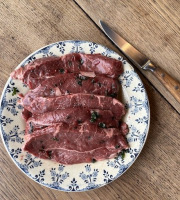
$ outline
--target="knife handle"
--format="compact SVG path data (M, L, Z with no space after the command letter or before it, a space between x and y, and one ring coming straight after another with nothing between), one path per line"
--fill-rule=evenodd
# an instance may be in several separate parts
M156 66L152 63L150 63L147 67L146 69L149 69L155 76L166 88L173 96L180 104L180 84L177 80L173 79L170 75L161 68Z

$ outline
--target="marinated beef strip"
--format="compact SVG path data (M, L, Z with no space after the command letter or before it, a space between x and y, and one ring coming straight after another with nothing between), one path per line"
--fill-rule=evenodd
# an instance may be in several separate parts
M100 54L87 54L71 53L73 54L68 54L61 57L62 60L66 70L67 69L71 72L81 71L82 72L93 72L97 75L98 74L102 74L112 78L118 78L120 74L124 73L123 72L123 69L122 62L113 58L111 58L104 56Z
M48 158L59 163L68 165L72 164L83 163L93 163L97 161L101 161L106 159L110 159L113 158L121 152L122 150L120 147L117 151L117 149L108 149L104 147L100 148L98 148L87 152L83 152L71 151L63 149L57 149L46 151L38 156L45 159L47 159ZM128 149L128 146L127 147Z
M26 144L23 149L36 156L44 158L49 158L49 152L51 152L51 159L61 163L70 164L74 163L78 163L82 159L78 157L84 156L84 162L89 162L93 160L91 159L101 160L109 158L119 152L123 149L127 149L128 145L126 140L123 134L119 129L113 128L101 128L95 125L89 124L83 124L76 127L69 126L63 123L58 125L50 126L42 130L38 130L32 134L25 135ZM66 152L63 157L59 154ZM72 161L72 155L74 155L74 159Z
M116 119L121 119L124 114L125 114L125 110L124 106L121 102L114 98L105 96L98 95L86 94L79 93L77 94L73 94L56 97L48 98L42 97L38 97L31 102L25 100L27 99L22 100L22 104L24 107L26 109L32 113L35 114L39 114L56 110L63 109L81 107L80 109L83 108L95 109L106 110L111 110L113 114Z
M123 150L122 148L116 149L107 149L106 147L102 147L90 151L84 152L79 152L74 150L60 149L62 148L54 149L42 150L39 152L35 151L32 149L33 151L31 151L29 152L37 157L45 159L49 159L53 161L55 161L59 163L68 165L75 164L83 163L87 163L105 160L106 159L110 159L115 157ZM128 146L125 146L124 149L128 149Z
M68 74L60 74L54 77L48 79L42 82L38 87L34 89L29 91L24 97L26 102L28 101L30 102L37 97L52 97L59 96L71 93L85 93L102 95L116 97L119 89L119 85L117 81L117 80L102 76L97 76L93 78L87 77L77 74L70 73Z
M56 57L52 56L53 57L49 57L41 58L37 59L30 63L17 69L13 72L11 73L11 77L15 79L22 80L23 82L24 83L28 85L30 89L37 87L38 84L45 79L53 76L60 72L59 70L62 68L63 64L60 57Z
M30 134L34 131L38 129L41 129L47 126L51 126L53 124L61 123L66 123L71 125L72 126L76 126L85 122L91 124L101 127L110 127L119 128L119 120L114 117L113 113L109 110L104 110L81 108L66 108L68 109L57 110L49 112L44 113L39 115L34 115L30 118L28 120L26 124L26 134L30 133ZM32 129L33 126L33 131Z
M21 80L26 84L28 85L30 89L37 87L40 83L46 79L56 75L60 73L83 73L81 74L88 72L93 73L96 75L104 75L113 78L118 78L121 73L122 75L123 69L122 62L118 60L112 58L106 57L100 54L86 54L72 53L59 57L48 57L37 59L30 63L24 66L19 68L12 73L11 74L12 78Z

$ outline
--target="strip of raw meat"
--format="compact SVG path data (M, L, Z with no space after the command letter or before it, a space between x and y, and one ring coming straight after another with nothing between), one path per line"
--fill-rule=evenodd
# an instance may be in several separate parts
M109 128L107 127L119 128L119 120L114 119L113 113L109 110L93 110L85 108L80 108L82 109L76 108L69 108L65 109L59 110L48 112L38 115L34 115L30 118L28 120L26 124L26 133L31 133L38 129L41 129L47 126L51 126L52 124L56 124L61 122L69 124L72 126L76 126L85 122L92 124L96 124L98 126L103 126Z
M58 125L48 127L42 130L36 131L32 134L25 135L25 139L26 143L23 149L34 155L39 157L46 158L50 157L58 162L63 163L70 164L74 163L84 162L89 162L93 160L91 159L101 160L113 157L117 153L123 149L127 149L128 145L126 140L124 136L119 129L113 128L103 129L105 128L100 128L95 125L83 124L75 128L62 123ZM59 154L61 153L66 152L63 157ZM73 155L76 155L73 160L72 157ZM84 159L79 158L83 156Z
M58 57L48 57L37 59L31 63L18 69L11 73L12 78L21 80L26 84L32 89L38 86L40 82L48 78L56 75L60 73L79 73L90 72L95 74L96 75L100 74L103 75L113 78L118 78L121 73L122 75L123 69L122 62L118 60L112 58L106 57L100 54L86 54L73 53Z
M111 110L113 114L116 119L121 119L124 114L125 114L125 110L124 106L121 102L114 98L105 96L98 95L84 94L79 93L77 94L65 95L63 96L51 98L38 97L31 102L30 103L25 99L21 102L25 109L26 109L32 113L37 114L48 112L61 109L72 108L79 107L93 109L107 110Z
M24 98L26 102L30 102L37 97L53 97L71 93L85 93L102 95L116 97L118 93L119 87L118 81L111 78L106 77L102 76L97 76L93 78L83 76L76 74L69 73L67 74L60 74L54 77L48 79L42 82L38 87L33 90L31 90L26 94Z

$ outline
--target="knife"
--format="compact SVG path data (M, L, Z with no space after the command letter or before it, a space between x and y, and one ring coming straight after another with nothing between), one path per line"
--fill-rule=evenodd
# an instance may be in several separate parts
M146 56L141 53L129 43L126 41L109 27L107 24L100 20L99 22L102 28L105 33L112 41L121 51L134 65L143 69L143 70L147 70L152 72L152 73L165 87L180 104L180 83L176 80L172 78L169 74L159 67L154 65Z

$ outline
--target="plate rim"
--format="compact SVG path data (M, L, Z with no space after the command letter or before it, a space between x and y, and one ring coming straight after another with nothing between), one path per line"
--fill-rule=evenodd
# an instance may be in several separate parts
M41 183L41 182L34 179L29 172L27 173L21 168L12 156L11 156L7 146L6 145L3 137L2 128L2 124L0 127L0 133L3 144L9 156L17 168L21 170L27 177L44 187L55 190L59 191L68 192L83 192L92 190L100 188L111 183L121 177L124 173L128 171L128 170L134 163L137 159L141 153L144 147L147 140L148 134L149 136L150 120L150 105L148 95L145 86L140 77L135 70L134 66L133 66L122 56L113 50L103 45L92 41L80 40L59 40L61 41L54 42L44 46L36 50L30 54L25 57L13 70L20 68L26 60L39 52L39 51L44 49L44 48L52 46L61 42L69 42L76 43L74 42L87 43L92 43L96 44L101 47L108 50L109 51L116 54L122 58L122 61L126 61L132 68L134 72L144 87L144 91L147 102L148 111L147 114L149 118L148 119L148 124L145 131L143 132L146 132L143 144L142 143L141 148L138 153L138 154L135 158L130 164L127 169L126 169L118 176L113 178L110 182L99 185L89 189L85 188L78 190L73 191L67 190L63 188L62 189L50 187L47 183ZM9 77L6 82L2 91L0 101L0 116L2 112L2 105L1 107L2 102L6 89L12 79L9 75ZM62 55L66 55L66 52L65 54Z

